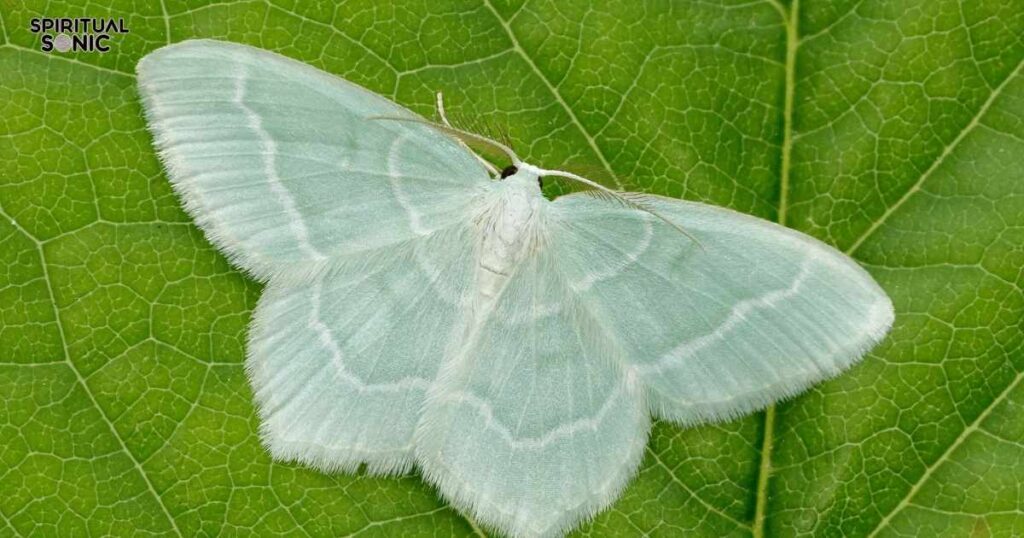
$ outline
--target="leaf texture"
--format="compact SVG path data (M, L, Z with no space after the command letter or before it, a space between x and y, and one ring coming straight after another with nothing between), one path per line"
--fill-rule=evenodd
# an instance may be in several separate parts
M438 89L455 116L484 117L507 127L519 154L546 167L598 166L617 187L719 204L784 223L847 251L868 269L893 298L898 317L891 337L854 370L766 413L695 430L656 424L639 474L618 503L577 532L582 536L918 536L1012 536L1024 533L1024 268L1024 1L896 0L606 3L510 0L385 3L368 0L334 3L275 0L230 3L184 0L138 3L105 0L87 3L49 2L45 9L8 1L0 10L0 485L0 536L95 534L236 534L470 536L486 532L442 503L415 475L397 479L322 473L272 462L259 445L253 399L242 369L246 326L261 289L229 265L190 223L163 174L145 128L133 73L136 60L159 46L193 37L214 37L262 46L348 78L429 116ZM113 36L110 53L42 53L29 20L39 17L123 16L131 33Z

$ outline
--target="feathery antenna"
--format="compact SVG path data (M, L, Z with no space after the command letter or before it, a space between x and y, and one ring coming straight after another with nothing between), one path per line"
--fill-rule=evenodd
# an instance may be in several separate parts
M645 195L641 193L614 190L586 178L573 173L559 170L547 170L522 164L541 176L552 176L566 178L592 188L590 191L582 191L582 193L617 202L627 207L648 213L664 222L698 245L702 250L706 250L701 242L690 233L658 212L649 204Z
M666 223L705 250L704 245L695 237L680 226L656 211L647 201L646 197L641 193L614 190L584 177L567 171L542 169L523 162L510 147L507 134L501 136L504 143L469 131L454 127L448 119L444 106L442 93L438 92L436 96L437 109L442 123L434 122L416 117L382 116L371 116L366 119L376 120L402 121L427 125L452 136L469 149L468 142L470 141L483 144L504 153L516 168L531 171L539 177L550 176L566 178L594 190L581 192L617 202L627 207L648 213ZM491 164L475 153L471 151L492 175L497 176L501 173ZM495 128L493 122L490 128Z
M366 119L376 120L401 121L428 125L436 129L452 136L464 143L468 141L480 143L499 151L507 156L511 160L513 165L519 166L523 162L514 152L511 148L504 144L481 135L443 124L429 121L421 118L411 117L387 116L370 116Z
M472 150L463 140L456 138L466 149L470 151L478 161L486 168L493 178L499 177L501 173L495 166ZM443 93L439 90L436 94L436 106L438 114L444 126L448 128L455 129L446 114L443 98ZM506 145L511 145L506 143Z

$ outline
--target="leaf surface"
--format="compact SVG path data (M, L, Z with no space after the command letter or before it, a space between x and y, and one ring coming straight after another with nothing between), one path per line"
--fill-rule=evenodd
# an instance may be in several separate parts
M0 4L0 532L0 536L96 534L241 534L459 536L485 533L441 502L416 476L389 479L326 474L271 462L258 443L252 400L242 367L245 329L261 288L228 265L182 212L154 155L132 74L138 59L158 46L193 37L223 38L269 48L343 76L429 116L435 90L442 90L453 115L488 118L507 126L520 154L543 167L596 166L610 182L626 188L709 202L782 222L845 250L868 268L895 301L898 321L889 339L850 372L763 413L729 423L686 430L658 423L641 472L618 503L577 532L581 535L732 536L1010 536L1024 534L1024 132L1024 2L924 0L604 2L505 0L387 3L365 0L341 3L274 0L231 3L183 0L144 3L103 0L84 4L49 1L44 14L15 1ZM43 53L29 20L38 17L124 17L130 33L112 36L110 53Z

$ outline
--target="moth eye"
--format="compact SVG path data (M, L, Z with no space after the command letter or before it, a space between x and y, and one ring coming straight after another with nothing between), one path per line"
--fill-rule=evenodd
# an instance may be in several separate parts
M513 165L506 166L501 172L501 179L504 179L517 173L518 171L517 167Z

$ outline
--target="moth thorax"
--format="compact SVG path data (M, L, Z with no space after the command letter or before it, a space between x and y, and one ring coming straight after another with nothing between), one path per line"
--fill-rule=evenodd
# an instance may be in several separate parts
M521 259L533 247L537 237L536 231L541 209L541 198L526 188L509 188L497 193L493 201L478 221L480 233L480 264L483 269L501 275L507 275L511 267Z

